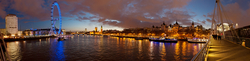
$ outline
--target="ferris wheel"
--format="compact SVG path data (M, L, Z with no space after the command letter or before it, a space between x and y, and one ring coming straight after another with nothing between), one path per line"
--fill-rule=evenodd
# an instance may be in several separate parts
M51 7L51 20L52 24L51 22L52 27L50 31L50 34L53 35L55 34L58 35L62 34L61 28L62 26L62 22L61 13L59 5L56 1L54 1ZM54 6L57 6L59 14L59 18L54 18L53 16ZM59 20L60 24L59 26L59 30L56 29L55 25L57 20Z

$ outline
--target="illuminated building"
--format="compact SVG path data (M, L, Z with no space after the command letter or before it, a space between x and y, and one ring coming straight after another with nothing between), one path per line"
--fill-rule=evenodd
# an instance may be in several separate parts
M97 32L97 27L95 27L95 32Z
M202 25L199 25L195 26L193 21L191 25L191 26L184 27L180 26L180 25L177 21L173 24L167 25L163 22L161 25L162 26L154 26L153 24L152 28L134 28L122 29L124 30L120 32L110 31L106 31L108 30L103 31L103 34L112 35L129 36L140 36L144 37L155 36L164 36L169 37L186 38L205 38L203 37L207 38L210 32L210 30L209 29L205 29Z
M172 29L174 33L177 33L179 29L180 26L176 20L176 23L174 24Z
M66 35L66 30L65 29L61 29L62 35Z
M11 34L13 36L18 33L18 19L16 15L14 14L9 14L5 17L6 23L6 28L7 32Z
M163 24L161 26L161 30L166 30L166 25L164 21Z
M224 27L224 31L230 30L229 24L227 23L223 23ZM222 25L220 24L218 25L216 26L218 26L217 28L221 33L223 29L222 30Z
M85 28L85 32L87 32L87 28Z
M22 35L22 31L18 31L18 36L21 36Z
M102 34L103 29L101 25L101 31L100 31Z
M28 29L23 31L22 33L26 36L31 36L36 35L34 36L45 35L49 35L51 29L47 28L49 29ZM62 35L66 35L66 30L65 29L61 29L62 34L61 32ZM56 28L55 31L58 32L60 30Z

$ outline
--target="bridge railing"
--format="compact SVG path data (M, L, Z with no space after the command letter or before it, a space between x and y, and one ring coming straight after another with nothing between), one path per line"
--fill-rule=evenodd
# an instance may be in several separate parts
M232 42L246 47L250 47L250 38L239 37L239 38L231 36L226 36L225 39Z
M207 59L207 55L209 51L209 46L211 38L210 40L206 42L206 43L198 53L193 57L191 61L205 61Z

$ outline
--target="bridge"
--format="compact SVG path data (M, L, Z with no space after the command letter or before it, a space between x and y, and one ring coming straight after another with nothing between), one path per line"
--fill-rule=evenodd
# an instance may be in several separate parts
M238 39L239 38L231 36L227 36L223 39L220 40L215 37L216 38L211 37L209 41L203 46L202 51L201 49L197 55L190 61L248 61L250 60L249 56L250 58L250 40L249 36L246 35L250 35L250 26L245 26L247 27L241 27L243 28L236 29L239 34L241 33L241 35L238 36L242 36ZM225 32L229 32L231 31L227 31ZM242 34L243 32L245 34Z
M223 13L223 6L220 2L220 0L216 0L216 2L213 15L211 28L212 30L210 34L211 34L210 40L207 42L206 43L201 50L197 53L195 57L193 57L191 61L250 61L250 25L245 27L239 28L236 29L236 26L233 25L233 21L229 21L229 19L227 18L225 13ZM217 18L219 19L214 20L215 16L219 17ZM216 6L217 4L217 8Z

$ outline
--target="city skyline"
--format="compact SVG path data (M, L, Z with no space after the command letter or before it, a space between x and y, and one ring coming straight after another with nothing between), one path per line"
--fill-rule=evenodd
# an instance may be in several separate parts
M148 27L150 27L153 25L160 25L163 21L167 24L173 24L177 20L180 24L185 26L190 25L193 20L196 25L203 25L206 29L210 28L211 24L211 20L213 9L214 11L215 0L206 0L202 1L194 0L172 1L168 0L162 1L154 0L156 1L147 0L149 1L131 0L122 1L110 0L101 1L97 0L85 1L79 1L61 0L56 2L59 3L62 15L62 28L68 31L84 31L87 27L88 31L92 31L96 27L100 28L102 24L104 30L110 29L114 29L121 30L124 28ZM46 28L51 28L50 13L50 9L52 1L45 0L37 1L28 1L30 0L24 1L12 0L10 1L0 1L0 6L1 4L0 11L1 15L0 22L0 28L5 28L5 16L8 14L16 14L18 18L19 30L23 30L33 28L33 29ZM235 0L221 0L221 1L225 8L226 12L230 12L228 16L234 22L239 24L239 27L247 26L249 22L248 20L250 15L250 1L244 0L237 1ZM58 17L58 11L56 8L54 15ZM58 28L59 24L57 21L56 25ZM233 13L235 15L229 15Z

